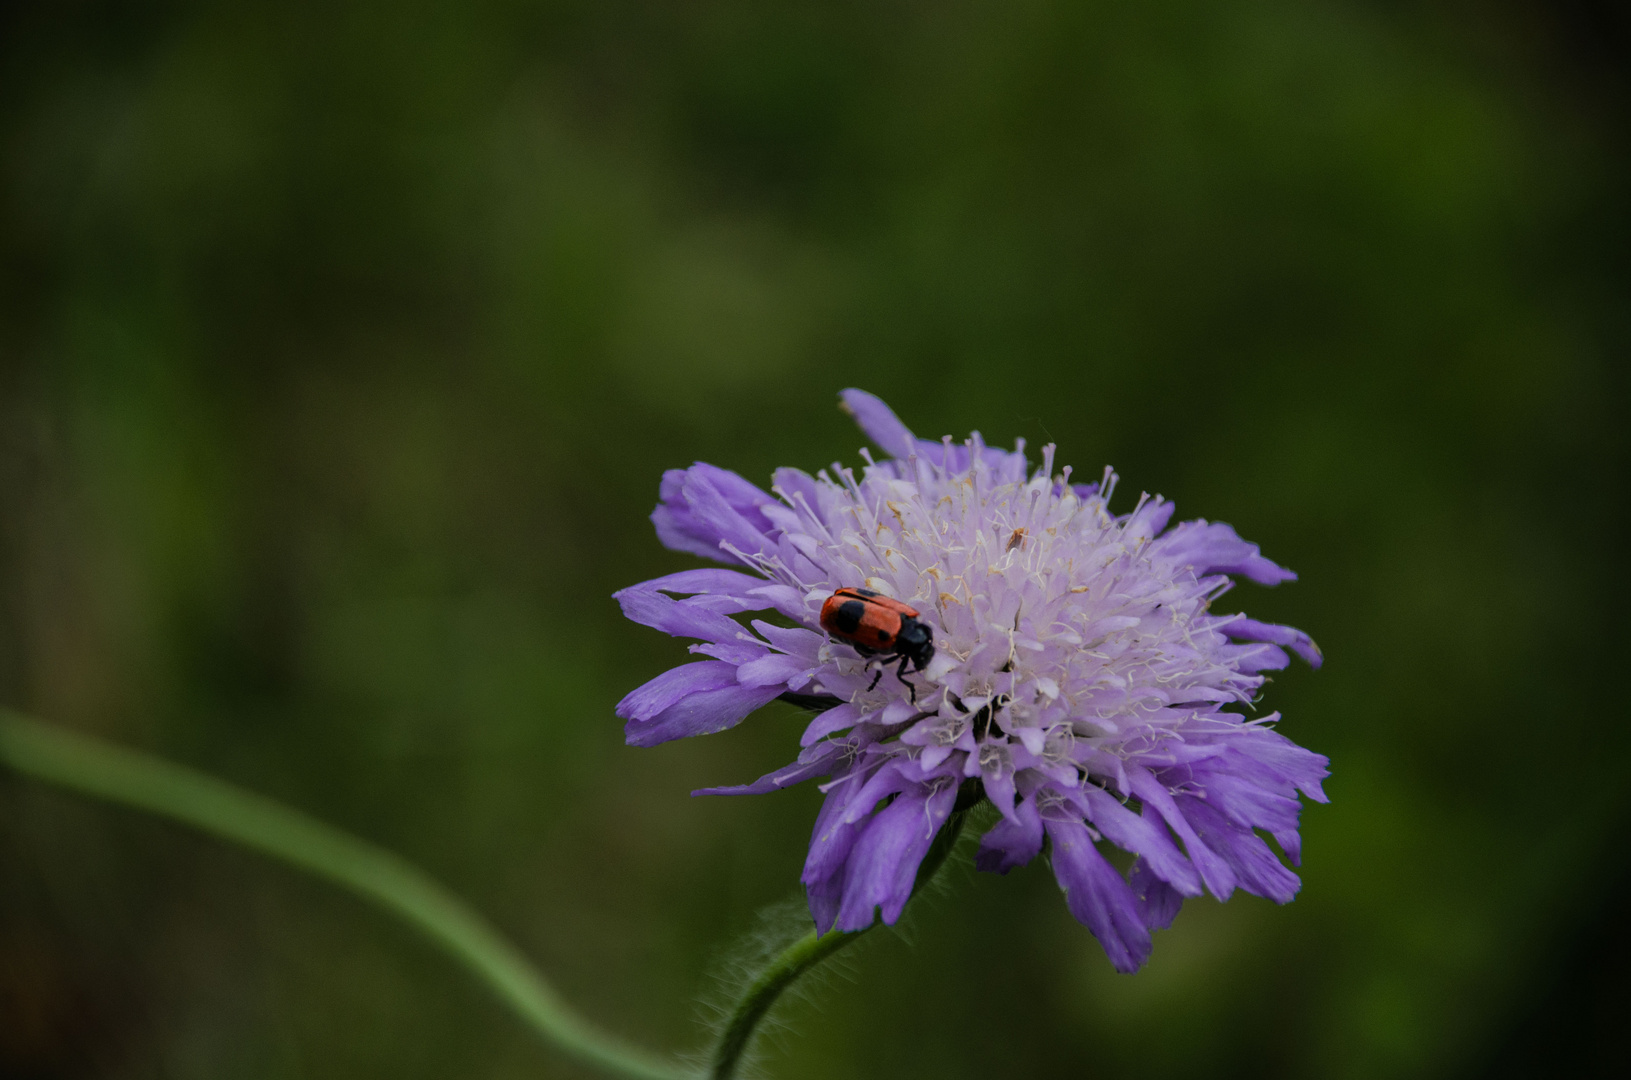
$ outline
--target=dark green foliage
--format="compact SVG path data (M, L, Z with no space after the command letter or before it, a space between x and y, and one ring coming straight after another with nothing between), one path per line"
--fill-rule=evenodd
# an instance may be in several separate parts
M612 590L694 562L658 548L646 521L661 470L704 458L763 482L774 465L853 460L862 439L833 405L849 384L883 395L918 432L1060 443L1060 461L1177 499L1180 515L1228 520L1304 580L1231 595L1254 615L1306 627L1327 651L1323 672L1293 668L1268 689L1290 737L1333 758L1332 805L1306 812L1304 894L1285 910L1250 898L1189 904L1142 975L1117 978L1039 864L1003 879L946 871L956 893L915 915L914 946L878 939L764 1059L774 1077L1464 1076L1594 1055L1624 981L1602 975L1593 943L1623 926L1629 744L1623 700L1627 174L1613 33L1580 30L1547 6L1165 1L1137 4L408 3L30 4L0 22L0 685L5 703L217 772L403 852L494 916L590 1015L656 1048L700 1045L693 1006L712 956L795 884L819 794L691 801L690 788L748 780L789 759L804 713L777 704L730 734L641 752L625 748L611 706L684 648L618 617ZM0 779L0 1075L32 1077L319 1077L574 1076L480 991L403 931L321 886L174 829Z

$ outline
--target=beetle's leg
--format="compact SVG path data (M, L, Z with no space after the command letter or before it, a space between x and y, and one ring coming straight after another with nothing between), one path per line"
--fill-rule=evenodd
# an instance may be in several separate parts
M881 679L883 667L881 666L877 668L874 678L868 688L869 693L875 689Z
M915 685L909 682L905 678L905 669L911 657L903 656L897 669L897 679L908 688L911 702L915 706Z

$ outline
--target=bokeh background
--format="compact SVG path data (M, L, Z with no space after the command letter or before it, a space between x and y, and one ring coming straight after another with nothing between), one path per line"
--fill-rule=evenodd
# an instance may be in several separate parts
M433 0L136 4L85 1L8 7L0 29L0 701L216 773L402 851L490 913L593 1018L654 1048L696 1049L720 957L763 907L793 896L818 793L693 801L690 789L753 778L790 757L800 715L778 704L726 735L648 750L626 749L611 708L624 692L684 657L683 645L619 619L612 590L695 562L657 546L647 520L661 470L704 458L764 482L773 466L855 461L862 439L834 405L851 384L882 394L918 432L1051 442L1083 474L1116 465L1127 507L1142 489L1176 498L1181 515L1228 520L1303 580L1232 594L1253 615L1307 627L1327 650L1325 670L1289 669L1269 690L1289 736L1332 757L1331 804L1305 812L1305 889L1295 904L1191 902L1141 975L1117 977L1039 863L1004 880L958 869L902 935L872 939L766 1050L773 1077L1463 1077L1613 1073L1625 1063L1630 740L1625 703L1628 285L1627 20L1608 2L1208 0L844 3ZM444 958L389 920L322 884L177 828L0 775L0 1077L580 1077Z

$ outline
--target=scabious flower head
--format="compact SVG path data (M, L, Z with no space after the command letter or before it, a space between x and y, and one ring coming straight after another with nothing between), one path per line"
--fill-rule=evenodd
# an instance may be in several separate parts
M959 803L983 792L1002 814L975 856L979 868L1004 873L1050 848L1051 865L1072 914L1097 936L1117 970L1135 971L1149 956L1152 931L1169 926L1184 897L1207 891L1224 900L1237 888L1286 903L1301 884L1259 834L1267 833L1292 864L1299 862L1298 791L1320 802L1327 761L1276 732L1277 714L1246 716L1267 672L1288 665L1287 648L1317 667L1321 653L1302 631L1210 610L1237 575L1267 586L1295 578L1224 524L1190 520L1168 529L1174 504L1145 496L1126 514L1112 515L1113 472L1094 484L1075 484L1047 446L1034 472L1023 452L987 448L977 433L962 444L918 440L877 397L848 389L842 403L889 459L817 473L780 469L769 494L737 475L704 463L665 474L653 520L663 544L735 567L685 570L617 593L628 618L684 638L706 659L678 666L629 694L617 707L636 746L725 730L779 696L820 710L805 731L797 760L749 785L706 789L696 794L755 794L827 776L803 877L817 930L857 930L899 918L932 840ZM841 586L867 588L913 606L933 631L934 657L923 670L898 673L821 630L822 603ZM1125 875L1104 856L1103 843L1134 856ZM779 620L733 618L747 612L777 613Z

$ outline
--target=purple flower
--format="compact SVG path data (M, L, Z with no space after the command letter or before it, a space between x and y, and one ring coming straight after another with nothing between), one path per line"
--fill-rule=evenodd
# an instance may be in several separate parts
M1190 521L1168 529L1174 505L1147 495L1120 517L1107 509L1117 477L1084 486L1054 466L1051 444L1034 472L1023 453L986 447L977 433L962 444L918 440L879 399L853 388L842 393L843 406L890 459L816 474L778 469L770 492L706 463L665 474L653 520L663 543L733 567L682 571L617 593L628 618L696 642L690 649L706 658L670 670L627 696L616 709L634 746L725 730L779 696L817 709L795 761L749 785L706 789L696 794L753 794L828 776L803 875L817 929L857 930L899 918L931 841L959 803L983 792L1002 815L979 844L978 868L1004 873L1051 847L1051 865L1073 915L1097 936L1117 970L1134 972L1149 956L1152 931L1169 926L1184 898L1209 890L1221 900L1238 888L1285 903L1301 884L1259 833L1267 833L1293 866L1300 860L1298 792L1322 803L1327 759L1293 744L1273 728L1278 715L1245 716L1268 671L1288 665L1287 648L1317 668L1318 648L1302 631L1210 610L1238 575L1267 586L1295 578L1224 524ZM901 674L821 631L818 612L835 588L866 587L914 606L934 631L934 657L923 671ZM1104 842L1135 856L1125 875L1104 856ZM773 611L779 622L735 615Z

